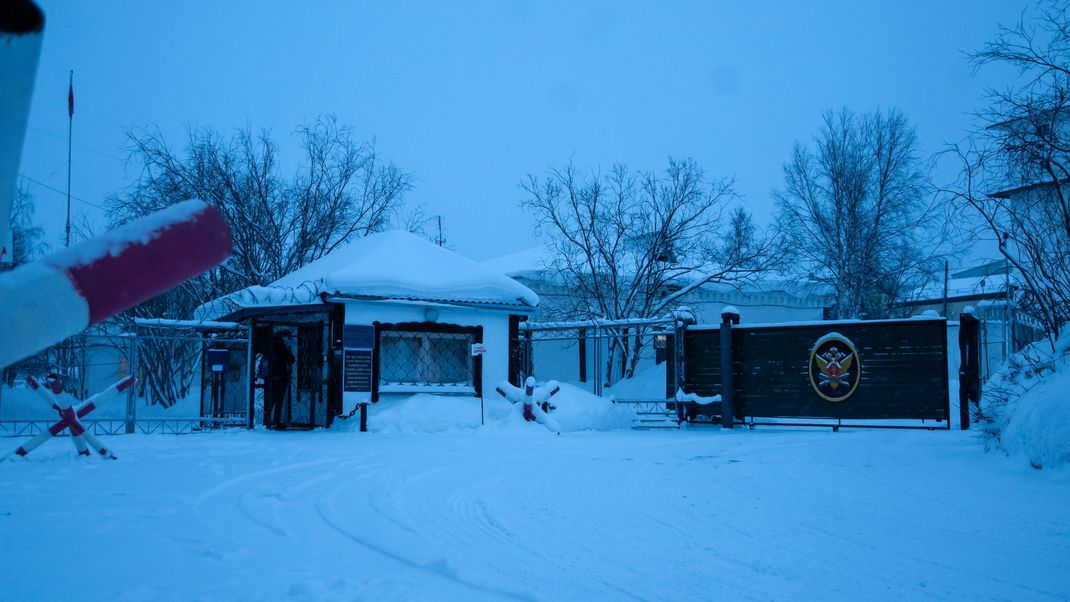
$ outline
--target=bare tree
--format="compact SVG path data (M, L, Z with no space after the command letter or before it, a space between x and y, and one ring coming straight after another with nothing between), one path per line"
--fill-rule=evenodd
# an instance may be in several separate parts
M222 265L132 309L125 317L187 318L198 305L248 286L267 284L327 254L347 242L373 232L384 230L399 216L404 194L412 188L412 176L378 157L374 142L355 142L351 129L329 116L297 128L296 135L303 151L301 164L291 178L282 177L276 158L277 148L269 133L241 129L228 138L208 128L189 131L184 154L171 149L157 128L128 133L131 163L139 169L140 176L127 190L108 199L111 220L117 225L193 197L219 208L230 225L234 243L234 255ZM187 361L157 362L161 371L174 364L179 382L176 386L150 385L154 401L168 405L189 389L183 383L190 378ZM165 357L174 350L161 343L158 353ZM170 382L170 377L160 377L160 383Z
M928 180L918 161L916 133L899 111L876 112L859 116L845 110L825 115L813 149L796 143L790 160L784 165L784 188L774 193L778 206L778 220L812 281L829 285L835 292L834 318L886 318L891 303L932 276L944 238L936 203L928 199Z
M1012 28L1002 28L996 37L971 56L977 69L990 64L1010 65L1019 71L1017 86L989 93L990 105L979 113L979 125L968 142L951 147L947 153L961 163L959 180L944 189L955 206L978 218L979 228L998 241L1000 252L1015 269L1019 292L1017 301L1046 326L1054 341L1070 318L1070 137L1070 7L1065 1L1044 3Z
M2 266L14 268L43 254L47 249L47 245L44 241L44 233L42 228L33 225L34 200L31 194L21 185L16 188L11 208L10 220L12 245L10 263L6 262Z
M11 269L33 260L47 251L47 245L44 241L44 232L42 228L33 225L34 200L31 194L21 185L16 188L12 204L10 217L12 246L9 262L0 263L0 270ZM2 381L10 387L18 374L35 373L41 374L49 368L48 349L2 369Z
M738 198L729 179L710 179L694 161L670 159L664 172L634 172L619 164L607 175L580 172L572 163L541 176L531 175L520 185L526 195L523 205L533 213L553 252L549 268L574 291L560 307L552 308L560 319L621 319L661 316L700 286L710 283L742 281L769 268L774 261L772 237L757 236L746 212L738 209L727 223L723 216L729 204ZM624 361L629 376L639 358L640 344L623 339L611 342L608 364Z

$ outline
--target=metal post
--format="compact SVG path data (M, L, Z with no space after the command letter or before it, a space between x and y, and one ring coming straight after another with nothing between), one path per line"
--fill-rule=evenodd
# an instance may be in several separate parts
M138 384L135 380L135 385L128 388L127 395L126 424L125 429L126 433L131 434L135 432L136 410L136 405L135 400ZM136 336L130 338L128 366L129 374L137 379L137 370L138 340Z
M602 345L601 328L597 324L594 331L594 371L595 375L593 393L598 396L601 396L603 391L603 381L604 377L602 353Z
M732 363L733 359L732 346L732 324L739 324L740 316L738 310L730 306L723 309L721 313L722 321L720 329L721 389L722 427L730 429L734 426L733 378Z
M587 382L587 334L585 328L578 328L578 335L579 369L579 380L582 384Z
M942 311L941 315L946 318L948 315L948 306L949 284L949 261L945 260L944 272L943 295Z
M255 375L253 363L254 359L253 350L253 333L255 329L253 320L251 320L248 327L247 348L246 375L248 386L246 387L247 393L247 405L248 411L247 424L247 428L252 429L255 427Z
M979 361L979 333L980 323L972 312L972 307L967 307L960 316L959 341L960 359L959 382L959 404L960 428L968 431L970 422L969 409L971 401L979 404L981 389L980 385L981 379Z
M521 382L533 373L533 332L529 330L525 333L524 350L524 364L523 375L521 375Z
M672 394L674 399L677 393L681 391L685 380L685 339L687 322L681 319L677 319L675 324L674 343L674 390ZM686 419L685 403L678 401L675 404L678 422L681 423Z
M71 69L69 83L69 118L68 141L67 180L67 193L65 239L65 247L70 247L71 229L71 159L72 155L71 151L72 143L73 121L73 71Z
M1012 354L1016 352L1014 341L1015 336L1014 329L1014 316L1013 297L1010 272L1010 262L1005 259L1005 318L1008 335L1007 342L1008 340L1007 352L1005 355L1004 362Z
M360 402L360 432L367 432L367 412L368 402Z

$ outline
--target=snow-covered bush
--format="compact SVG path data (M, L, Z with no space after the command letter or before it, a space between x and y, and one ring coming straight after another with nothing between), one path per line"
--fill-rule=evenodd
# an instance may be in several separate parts
M1070 333L1064 333L1053 346L1049 341L1041 341L1012 356L1002 368L986 383L981 403L982 414L978 427L985 435L988 447L1001 449L1010 456L1023 458L1037 469L1070 463Z

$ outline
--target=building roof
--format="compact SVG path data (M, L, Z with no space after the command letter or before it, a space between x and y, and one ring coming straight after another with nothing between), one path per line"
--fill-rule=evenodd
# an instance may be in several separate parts
M1010 199L1021 194L1026 192L1054 187L1055 182L1051 181L1044 181L1024 185L1009 189L993 192L988 195L993 198ZM1070 178L1059 179L1058 184L1063 187L1070 182Z
M322 303L324 296L472 304L501 305L520 308L535 308L539 297L531 290L501 273L407 232L391 231L369 235L346 244L325 256L266 286L249 287L203 305L195 313L196 319L217 319L243 309L258 307L281 307Z
M963 268L950 272L947 285L947 301L974 301L1007 297L1007 264L1005 259L990 259L973 266ZM915 291L908 300L895 304L899 306L917 306L944 300L944 281L940 279L928 283ZM1013 281L1014 275L1013 270L1010 276Z

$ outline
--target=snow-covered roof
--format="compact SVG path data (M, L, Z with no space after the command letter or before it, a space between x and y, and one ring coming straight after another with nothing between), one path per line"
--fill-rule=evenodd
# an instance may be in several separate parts
M538 296L528 288L498 272L410 233L402 231L392 231L368 235L352 242L268 285L247 288L201 306L195 313L196 319L217 319L242 308L303 305L323 302L320 296L363 297L415 301L490 304L534 308L538 303Z

